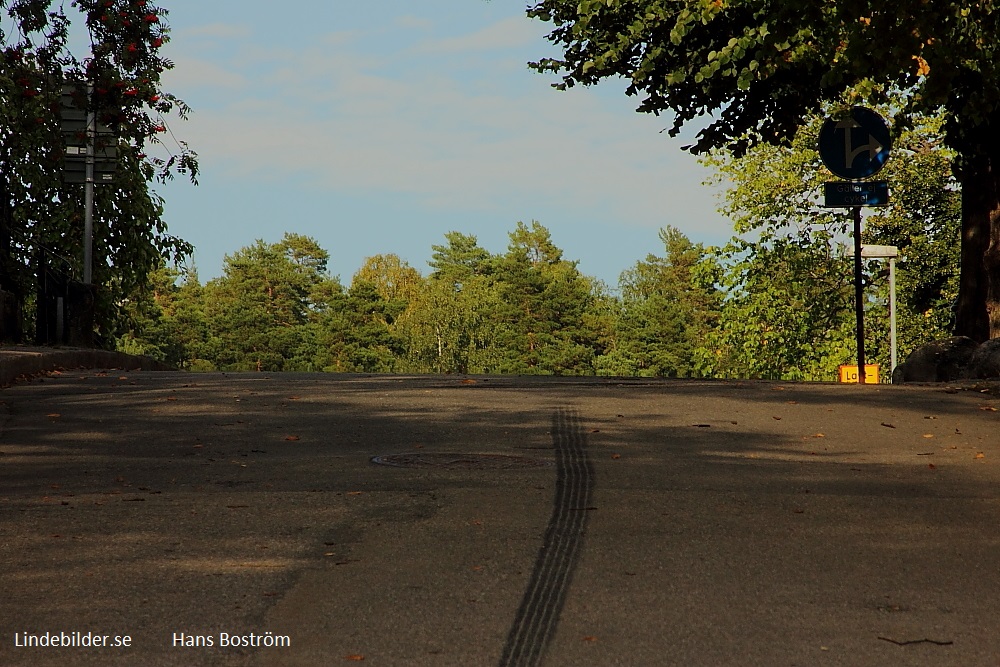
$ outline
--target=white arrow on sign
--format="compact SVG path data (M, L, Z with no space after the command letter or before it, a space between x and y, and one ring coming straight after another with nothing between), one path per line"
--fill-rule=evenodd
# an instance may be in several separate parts
M869 135L870 142L855 149L853 145L852 131L862 126L852 118L849 117L838 122L835 128L844 130L845 136L845 167L852 168L854 161L858 156L866 151L869 153L869 161L874 160L884 147L875 139Z

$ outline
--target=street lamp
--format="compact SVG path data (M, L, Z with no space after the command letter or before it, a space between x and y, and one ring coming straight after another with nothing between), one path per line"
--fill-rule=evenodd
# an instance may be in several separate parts
M891 359L890 377L897 364L896 325L895 292L895 260L898 256L898 250L897 246L873 245L861 245L861 257L873 259L889 259L890 299L890 325Z

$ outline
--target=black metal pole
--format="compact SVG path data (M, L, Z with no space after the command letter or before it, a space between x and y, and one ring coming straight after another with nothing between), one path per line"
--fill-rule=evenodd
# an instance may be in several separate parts
M853 206L854 224L855 270L855 297L858 373L858 384L865 384L866 375L865 370L864 325L863 276L861 230L861 206Z

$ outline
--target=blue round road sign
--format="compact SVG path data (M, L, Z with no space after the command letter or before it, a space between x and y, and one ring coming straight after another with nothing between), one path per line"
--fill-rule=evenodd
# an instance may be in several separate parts
M885 120L878 113L863 107L853 107L848 115L838 119L828 119L821 128L819 140L819 151L824 164L836 175L842 178L854 180L870 177L880 170L888 158L891 148L891 136Z

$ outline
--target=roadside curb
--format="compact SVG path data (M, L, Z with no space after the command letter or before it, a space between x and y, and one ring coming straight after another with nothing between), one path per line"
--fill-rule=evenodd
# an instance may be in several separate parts
M124 353L102 350L67 348L13 348L0 348L0 387L8 386L21 379L56 370L80 368L117 368L125 370L168 371L177 369L150 357L132 355Z

